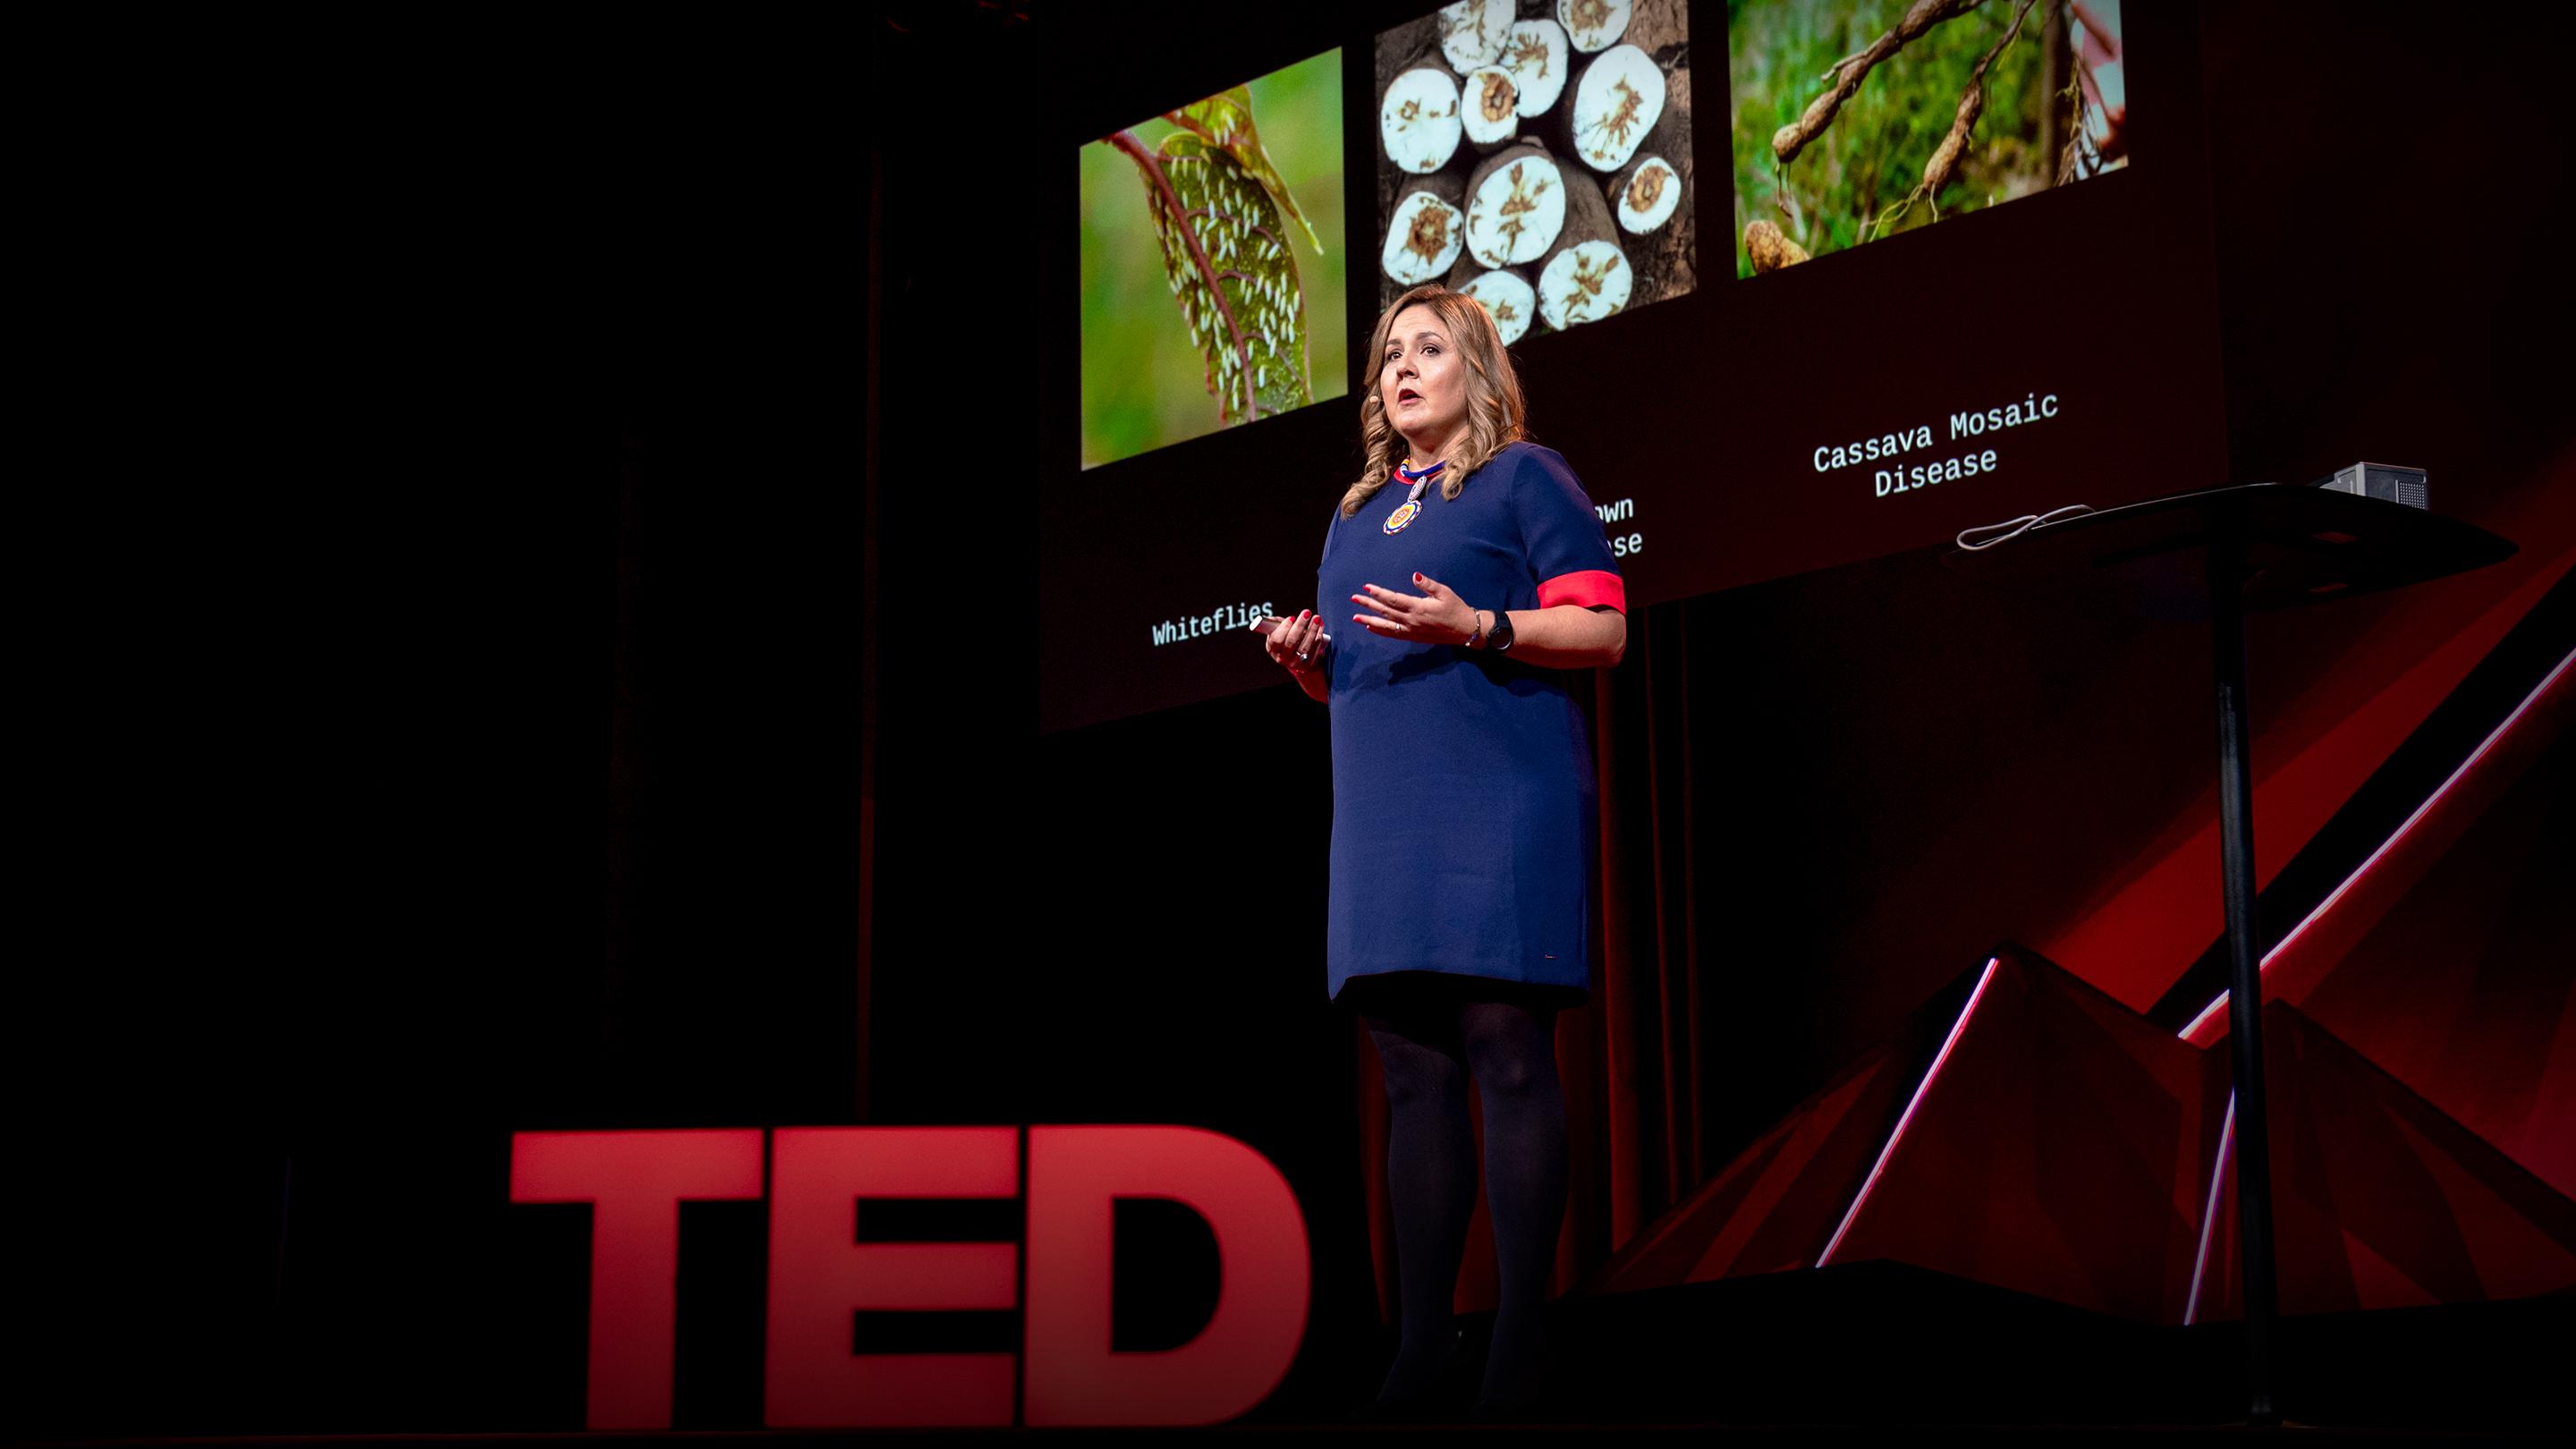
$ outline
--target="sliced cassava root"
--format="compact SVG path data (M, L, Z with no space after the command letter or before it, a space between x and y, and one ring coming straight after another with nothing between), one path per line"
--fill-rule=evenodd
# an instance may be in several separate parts
M1458 263L1466 241L1465 215L1459 204L1460 193L1455 175L1440 174L1409 181L1393 212L1382 249L1381 270L1401 288L1438 279Z
M1568 122L1569 141L1583 161L1598 171L1616 171L1626 166L1642 141L1660 119L1665 106L1666 80L1652 58L1634 46L1620 45L1605 50L1586 67L1576 87L1576 95Z
M1468 184L1466 196L1466 239L1468 251L1488 268L1501 268L1540 260L1555 242L1566 219L1569 189L1557 163L1539 146L1523 144L1500 151L1477 167Z
M1556 15L1576 50L1586 53L1599 52L1616 43L1626 31L1632 7L1628 0L1557 0Z
M1512 0L1461 0L1443 7L1438 16L1441 50L1450 65L1461 74L1495 62L1502 54L1512 20Z
M1629 169L1613 178L1608 187L1614 214L1622 231L1641 236L1661 228L1677 211L1682 200L1683 180L1677 168L1662 156L1650 154L1639 158Z
M1468 74L1462 87L1462 122L1465 139L1480 151L1491 151L1512 142L1520 117L1517 85L1510 71L1498 64L1479 67Z
M1554 21L1542 18L1517 22L1511 28L1499 64L1511 75L1517 90L1516 104L1521 117L1541 116L1555 106L1563 92L1570 65L1569 45L1564 30Z
M1472 260L1453 272L1450 284L1452 288L1474 298L1485 307L1495 324L1502 343L1507 347L1517 343L1527 332L1536 314L1536 295L1530 283L1512 270L1478 270L1472 276L1462 277L1457 273L1468 271Z
M1634 281L1624 253L1611 241L1589 241L1564 249L1543 268L1537 290L1540 315L1552 327L1560 330L1612 316L1626 308Z
M1540 266L1535 288L1540 316L1551 328L1560 330L1613 315L1625 308L1634 287L1634 272L1617 241L1618 232L1606 199L1589 184L1565 188L1565 222L1556 242Z
M1605 179L1605 189L1621 230L1631 235L1647 235L1664 225L1687 199L1684 194L1688 179L1678 158L1689 156L1691 147L1688 69L1678 66L1665 76L1664 102L1656 119L1639 141L1625 166Z
M1380 127L1383 152L1400 171L1417 175L1438 171L1455 153L1462 135L1461 99L1456 77L1439 67L1423 65L1401 72L1389 85L1381 104Z

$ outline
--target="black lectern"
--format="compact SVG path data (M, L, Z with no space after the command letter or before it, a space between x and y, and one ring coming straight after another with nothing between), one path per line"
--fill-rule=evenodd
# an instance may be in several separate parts
M1943 562L1981 579L2052 594L2098 592L2151 617L2179 621L2208 620L2217 712L2223 896L2230 968L2229 1002L2251 1423L2278 1424L2273 1375L2277 1310L2268 1134L2259 1023L2260 994L2245 655L2245 615L2392 588L2492 564L2512 555L2516 546L2473 525L2389 501L2311 488L2260 484L2186 494L2034 524L2023 532L1947 554Z

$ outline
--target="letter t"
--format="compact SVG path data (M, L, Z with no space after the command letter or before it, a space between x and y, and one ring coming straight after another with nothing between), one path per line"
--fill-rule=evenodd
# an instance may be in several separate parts
M761 1198L762 1194L762 1133L756 1129L599 1132L523 1132L513 1134L510 1200L519 1203L591 1202L593 1214L586 1425L591 1430L666 1429L671 1425L679 1201Z

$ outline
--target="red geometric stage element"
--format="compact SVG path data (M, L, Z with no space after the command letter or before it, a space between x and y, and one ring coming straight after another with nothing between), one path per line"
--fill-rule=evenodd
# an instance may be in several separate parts
M2353 864L2284 888L2300 917L2265 958L2267 1042L2281 1308L2298 1314L2528 1297L2576 1287L2576 956L2564 882L2576 877L2576 663L2564 635L2563 558L2444 649L2437 676L2471 670L2462 641L2510 633L2457 696L2473 711L2518 669L2533 670L2470 735L2455 703L2368 782L2383 797L2352 817L2394 805L2374 839L2319 841L2319 851L2355 850ZM1886 1259L2149 1322L2189 1322L2240 1313L2230 1082L2222 1019L2206 1009L2180 1034L2031 952L2007 950L1802 1106L1594 1274L1582 1292L1613 1293L1857 1259ZM2424 794L2414 803L2386 799L2388 781ZM2424 754L2460 737L2456 762Z
M1966 1000L1924 1072L1877 1155L1871 1169L1815 1261L1820 1266L1831 1261L1870 1200L1935 1084L1939 1082L1954 1051L1972 1023L2000 967L2000 957L1989 959L1972 986Z
M2313 1313L2532 1297L2576 1288L2576 1202L2557 1192L2292 1006L2275 1002L2264 1011L2263 1035L2273 1148L2273 1191L2281 1308L2287 1313ZM2240 1266L2232 1153L2225 1162L2208 1244L2198 1321L2240 1316Z
M2287 703L2256 739L2255 851L2261 886L2267 886L2318 830L2543 599L2568 577L2576 555L2563 544L2564 521L2521 519L2512 524L2529 551L2481 580L2433 584L2445 605L2484 593L2506 578L2520 578L2470 618L2440 606L2398 611L2352 646L2352 658ZM2214 786L2178 814L2093 900L2061 921L2031 923L2028 938L2070 970L2144 1010L2173 980L2174 969L2223 932L2217 879L2217 823Z
M1926 1045L1925 1015L1798 1110L1594 1276L1584 1292L1616 1292L1832 1262L1888 1258L2148 1322L2181 1317L2225 1091L2208 1058L2101 992L2032 954L2009 949L1970 979L1984 990L1943 993L1952 1006Z
M1829 1262L1889 1258L2133 1319L2165 1322L2179 1316L2200 1226L2202 1166L2214 1156L2225 1083L2208 1056L2175 1040L2138 1014L2051 964L2032 957L2018 961L1970 1026L1946 1072L1933 1084L1913 1133L1897 1146L1882 1182Z
M1750 1146L1697 1193L1651 1223L1575 1291L1613 1293L1809 1266L1830 1237L1899 1117L1948 1021L1925 1008L1908 1017L1895 1039L1850 1066ZM1962 992L1946 992L1952 1002L1964 1001Z
M2564 727L2571 692L2563 679L2558 689L2562 719L2541 757L2497 784L2501 793L2430 863L2382 862L2376 899L2345 900L2335 912L2360 916L2318 980L2284 960L2267 973L2267 999L2284 999L2447 1115L2563 1193L2576 1196L2576 943L2567 883L2576 877L2576 732Z
M2178 1323L2236 1312L2233 1173L2210 1191L2229 1126L2226 1054L2197 1049L2042 958L2010 949L1929 1006L1899 1035L1799 1108L1595 1274L1579 1292L1610 1294L1821 1264L1888 1259L2147 1322ZM2282 1309L2301 1312L2529 1296L2576 1286L2576 1206L2290 1007L2275 1004L2266 1014Z
M2382 920L2437 866L2458 869L2463 834L2484 828L2492 810L2522 806L2526 818L2551 798L2545 787L2538 798L2517 792L2522 778L2544 755L2562 753L2569 721L2576 712L2576 656L2562 656L2555 666L2343 881L2264 952L2260 967L2264 1001L2301 1002L2326 974L2340 970L2351 953L2372 935ZM2225 1037L2227 993L2220 990L2180 1033L2197 1045L2210 1046ZM2475 912L2443 922L2437 929L2484 937L2491 919ZM2511 885L2514 874L2484 876L2496 885Z

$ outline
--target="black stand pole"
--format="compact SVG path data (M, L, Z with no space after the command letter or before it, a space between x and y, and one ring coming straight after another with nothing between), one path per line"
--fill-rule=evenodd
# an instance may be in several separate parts
M2258 484L2196 491L2037 524L2010 547L1953 549L1942 562L2038 595L2105 594L2155 618L2188 617L2205 599L2209 612L2219 753L2219 803L2231 1034L2233 1151L2242 1255L2249 1424L2271 1428L2283 1422L2276 1393L2278 1298L2264 1062L2247 689L2246 614L2356 597L2483 567L2514 555L2515 545L2473 525L2392 502L2311 488ZM2161 1010L2188 1011L2209 986L2196 972L2177 983Z
M2230 962L2230 1025L2234 1091L2236 1174L2240 1219L2251 1425L2272 1426L2281 1422L2274 1395L2274 1340L2277 1310L2267 1115L2259 1021L2261 1002L2246 689L2243 543L2234 518L2221 517L2212 543L2208 578L2219 741L2219 800L2225 916Z

